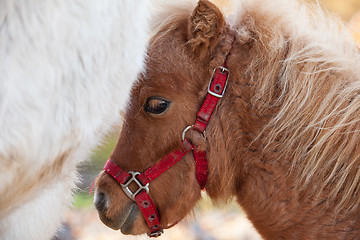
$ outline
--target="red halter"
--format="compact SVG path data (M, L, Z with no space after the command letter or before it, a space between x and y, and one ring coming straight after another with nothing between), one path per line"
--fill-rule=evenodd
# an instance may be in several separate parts
M181 148L171 152L158 162L143 172L141 173L131 171L127 172L114 163L109 159L106 163L104 170L120 183L120 185L126 195L137 204L143 215L146 221L150 231L149 237L158 237L163 233L163 229L160 224L159 215L155 205L148 193L149 191L149 183L166 171L192 150L195 163L196 177L201 189L204 189L207 180L208 166L205 151L198 151L196 147L186 139L186 132L191 129L197 130L205 136L205 130L209 120L216 106L218 101L223 95L226 89L229 73L228 69L226 69L226 61L235 42L235 37L231 48L222 67L215 68L209 84L207 94L202 106L196 116L196 120L194 125L186 127L182 134L182 140L183 140ZM129 189L129 185L133 182L139 187L134 193Z
M225 91L229 75L229 71L224 67L220 67L215 69L208 87L208 92L202 106L196 116L197 116L195 124L186 128L183 132L182 136L183 140L181 148L171 152L153 166L141 173L131 171L127 172L114 163L109 159L106 163L104 170L120 183L120 185L126 195L132 200L136 202L146 221L150 231L149 237L158 237L163 233L163 229L160 225L158 212L149 194L149 183L166 171L188 153L192 150L194 156L196 173L196 177L201 189L204 189L206 184L208 171L206 155L206 151L197 151L195 146L188 141L185 137L186 132L191 128L205 134L205 130L212 113L214 110L218 101L223 95ZM129 186L133 181L139 188L133 193L129 188Z

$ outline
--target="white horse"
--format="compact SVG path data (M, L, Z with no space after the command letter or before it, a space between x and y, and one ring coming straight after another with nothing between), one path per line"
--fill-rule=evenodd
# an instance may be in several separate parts
M77 174L75 166L88 157L90 152L110 129L112 125L120 121L120 111L133 81L142 67L145 46L148 35L146 29L149 4L149 0L50 0L0 0L0 239L49 239L56 231L61 221L63 213L71 201L71 194Z

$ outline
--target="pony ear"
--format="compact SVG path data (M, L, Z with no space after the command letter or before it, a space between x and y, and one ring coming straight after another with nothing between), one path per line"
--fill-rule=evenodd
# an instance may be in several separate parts
M207 0L199 0L197 7L194 10L189 20L188 33L188 44L193 52L202 59L213 51L218 42L224 27L225 23L224 17L221 12L214 4Z

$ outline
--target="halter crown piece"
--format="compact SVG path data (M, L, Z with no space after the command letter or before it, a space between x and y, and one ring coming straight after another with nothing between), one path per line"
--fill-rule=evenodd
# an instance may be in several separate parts
M209 120L220 98L222 98L225 92L229 75L229 71L226 67L226 61L235 42L235 37L231 48L222 67L215 68L209 84L206 97L199 111L196 116L196 120L194 124L184 129L182 136L182 143L181 148L172 151L157 163L141 173L132 171L127 172L117 165L110 159L106 163L104 167L105 172L111 175L120 185L126 195L137 204L145 219L151 233L147 234L151 237L159 237L163 232L163 228L160 224L160 218L156 207L149 194L149 183L166 171L192 150L194 156L196 173L196 177L201 189L204 189L207 180L208 168L205 151L199 151L190 141L186 139L186 132L191 129L198 131L205 136L205 130ZM130 183L134 183L139 187L134 193L129 188Z

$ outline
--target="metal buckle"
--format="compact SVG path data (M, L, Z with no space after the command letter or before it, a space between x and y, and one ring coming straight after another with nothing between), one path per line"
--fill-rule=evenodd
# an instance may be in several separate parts
M163 229L160 229L160 230L153 233L151 233L147 236L152 237L156 237L154 238L161 236L162 233L163 235Z
M138 172L129 171L128 173L132 176L131 177L125 184L120 184L124 192L131 200L135 201L135 196L143 190L145 190L147 194L149 191L149 184L148 182L145 186L135 177L141 174ZM138 190L134 193L129 189L129 185L133 182L135 182L138 186L139 187Z
M220 66L222 67L215 68L213 72L213 74L208 86L208 93L216 97L221 98L222 98L225 92L227 85L228 79L230 74L228 69L224 67ZM221 73L223 74L227 73L227 76L224 88L223 89L221 94L216 93L210 90L210 87L214 78L215 74L215 73L218 68L220 68Z

